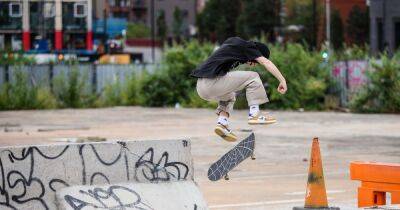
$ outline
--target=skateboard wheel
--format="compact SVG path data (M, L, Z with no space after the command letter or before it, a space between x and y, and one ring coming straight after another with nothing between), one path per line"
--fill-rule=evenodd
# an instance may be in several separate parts
M251 159L254 160L256 159L254 152L251 156Z
M229 177L227 173L224 177L225 180L229 180Z

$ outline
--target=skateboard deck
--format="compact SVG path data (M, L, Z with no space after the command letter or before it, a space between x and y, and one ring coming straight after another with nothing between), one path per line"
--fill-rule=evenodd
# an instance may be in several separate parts
M249 136L240 142L233 148L228 152L221 157L221 158L211 165L208 171L208 176L209 180L213 181L217 181L223 177L227 180L229 179L228 172L230 171L243 161L251 156L254 161L255 137L253 132Z

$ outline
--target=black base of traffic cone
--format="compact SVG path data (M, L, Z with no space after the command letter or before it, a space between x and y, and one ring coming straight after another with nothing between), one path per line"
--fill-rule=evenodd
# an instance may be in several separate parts
M298 207L293 207L293 210L340 210L340 208L338 207L332 207L318 208L314 208Z

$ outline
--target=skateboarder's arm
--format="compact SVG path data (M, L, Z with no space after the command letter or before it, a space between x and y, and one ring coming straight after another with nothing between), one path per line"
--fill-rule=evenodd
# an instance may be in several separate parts
M285 93L287 89L286 82L285 78L283 76L276 66L268 59L262 56L257 58L256 59L257 62L265 67L267 71L271 73L275 78L279 80L280 83L278 87L278 91L282 94L284 94Z

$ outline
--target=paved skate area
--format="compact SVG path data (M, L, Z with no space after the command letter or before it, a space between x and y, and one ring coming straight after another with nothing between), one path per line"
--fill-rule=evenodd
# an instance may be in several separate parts
M231 126L242 138L249 134L248 130L252 128L256 135L256 161L246 160L230 174L231 181L210 182L207 178L207 171L210 164L235 145L223 141L213 134L216 117L213 110L205 109L144 108L136 107L117 107L103 109L75 109L35 111L14 111L0 112L0 146L56 143L67 138L87 137L145 139L190 139L192 143L192 151L195 168L195 177L211 209L277 209L281 210L303 205L311 143L314 136L319 136L329 201L331 206L339 206L343 210L356 209L356 193L358 182L349 180L349 163L356 160L400 163L400 115L371 115L325 112L272 112L278 120L277 124L266 126L250 126L246 124L247 111L234 111L231 121Z

